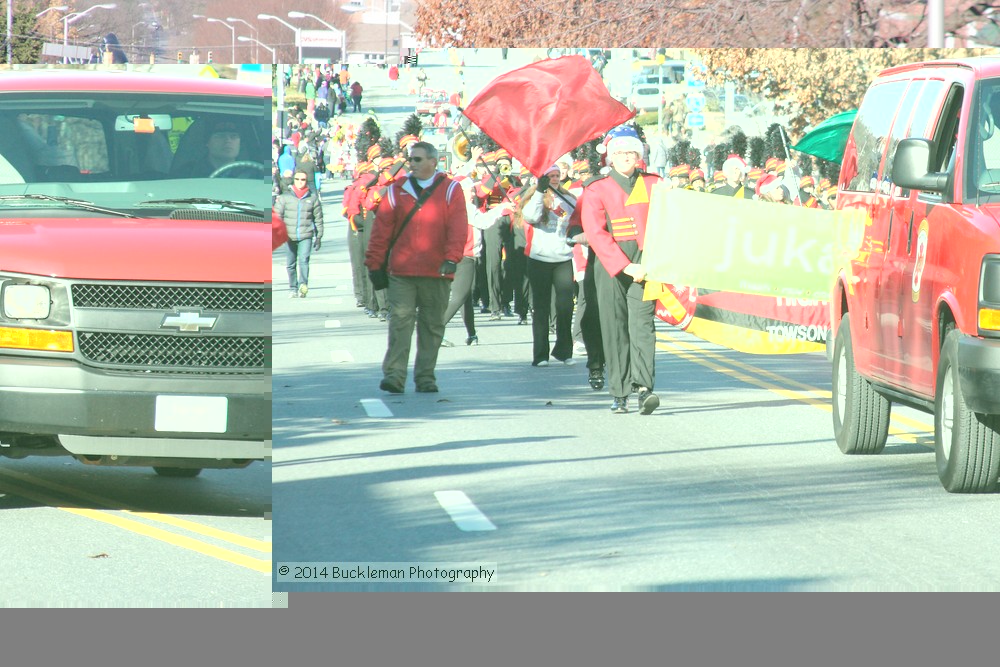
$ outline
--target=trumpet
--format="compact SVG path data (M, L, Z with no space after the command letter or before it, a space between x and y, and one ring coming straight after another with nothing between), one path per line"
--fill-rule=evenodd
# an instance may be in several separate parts
M498 170L501 175L506 177L510 175L512 171L512 165L506 161L499 166Z

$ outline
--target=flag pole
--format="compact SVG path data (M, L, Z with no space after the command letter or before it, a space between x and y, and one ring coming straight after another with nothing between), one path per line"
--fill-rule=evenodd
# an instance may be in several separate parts
M500 189L504 197L510 204L514 205L514 201L509 197L508 189L503 187L497 173L496 175L480 155L479 160L493 179L496 184L500 186ZM471 139L465 131L465 130L460 123L458 127L459 132L464 136L470 147L470 152L472 145ZM456 107L460 113L464 116L464 109L461 107Z

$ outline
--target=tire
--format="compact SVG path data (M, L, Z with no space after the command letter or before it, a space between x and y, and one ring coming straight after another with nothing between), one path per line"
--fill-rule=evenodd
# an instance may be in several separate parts
M945 489L953 493L987 493L996 492L1000 475L1000 416L979 414L970 411L965 403L957 370L958 344L961 334L951 325L946 331L939 361L935 398L935 452L939 477Z
M873 385L857 371L853 356L849 314L845 314L840 323L834 347L832 388L834 433L839 448L846 454L876 454L882 451L886 443L890 418L891 402L877 391Z
M158 475L171 478L193 478L197 476L201 473L202 469L196 468L184 468L162 467L154 467L153 469Z

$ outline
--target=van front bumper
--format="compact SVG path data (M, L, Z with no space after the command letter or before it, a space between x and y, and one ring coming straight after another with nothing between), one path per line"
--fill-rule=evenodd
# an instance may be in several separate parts
M972 412L1000 415L1000 339L987 339L969 336L961 336L958 345L958 374L966 404Z
M80 365L76 361L50 358L0 356L0 433L85 436L100 438L149 438L153 439L243 441L247 443L246 451L259 455L260 447L254 444L271 440L271 374L247 375L199 375L140 373L124 374L110 373Z

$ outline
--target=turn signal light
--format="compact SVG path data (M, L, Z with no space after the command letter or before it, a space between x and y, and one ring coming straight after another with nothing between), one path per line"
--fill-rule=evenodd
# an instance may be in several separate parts
M4 327L0 327L0 348L66 352L73 352L73 343L72 332Z
M1000 331L1000 310L996 309L980 308L979 313L979 328L982 330Z

